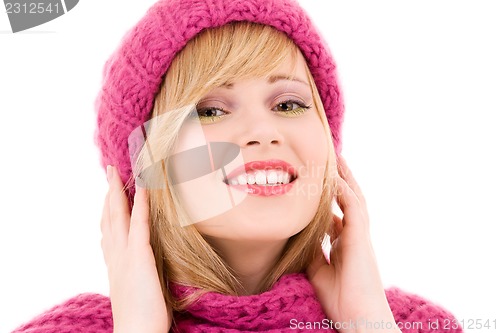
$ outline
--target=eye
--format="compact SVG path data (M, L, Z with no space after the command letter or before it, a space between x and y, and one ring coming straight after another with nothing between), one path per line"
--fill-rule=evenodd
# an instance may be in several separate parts
M214 122L225 116L230 113L221 108L209 107L205 107L207 108L202 108L196 111L199 119L201 123L205 124Z
M311 108L311 105L307 106L303 103L295 100L287 100L279 102L273 110L274 111L280 113L280 115L285 116L296 116L300 115L304 113L309 109Z

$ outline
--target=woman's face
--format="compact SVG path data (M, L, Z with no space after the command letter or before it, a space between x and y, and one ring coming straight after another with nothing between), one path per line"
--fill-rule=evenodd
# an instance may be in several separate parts
M290 58L277 70L273 73L270 80L263 78L232 82L211 91L197 104L195 115L182 126L174 156L189 156L189 168L205 165L211 166L211 171L194 179L185 173L197 174L184 167L182 163L172 165L173 173L184 179L174 187L181 201L196 227L203 234L214 238L237 240L282 240L290 237L305 228L315 214L321 197L323 179L328 155L325 131L313 102L311 87L308 83L304 58L299 54L295 65ZM221 154L226 156L226 161L221 162Z

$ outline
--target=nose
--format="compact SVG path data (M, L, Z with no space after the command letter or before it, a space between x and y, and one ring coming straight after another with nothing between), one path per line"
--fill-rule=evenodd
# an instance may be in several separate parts
M284 139L282 125L276 115L275 115L270 111L265 109L261 111L247 110L245 115L243 125L245 129L240 138L240 147L244 148L245 147L257 146L262 147L279 146L283 144L285 140Z

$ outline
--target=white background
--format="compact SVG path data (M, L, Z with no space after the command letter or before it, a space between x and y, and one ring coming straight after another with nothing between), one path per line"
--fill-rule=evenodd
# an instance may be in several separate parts
M498 46L500 31L499 10L495 1L420 1L412 3L397 1L303 1L330 46L338 64L346 103L343 152L366 196L370 211L374 244L384 282L424 296L449 309L460 319L495 319L500 327L498 253L500 164L499 160L500 126L500 52ZM95 118L93 104L100 85L103 65L127 29L131 28L154 1L82 1L71 11L58 19L25 32L12 34L3 7L0 16L0 142L1 146L0 275L0 332L8 332L37 314L79 293L87 292L107 293L107 276L100 249L100 216L107 185L93 141ZM470 329L469 332L494 332L486 329Z

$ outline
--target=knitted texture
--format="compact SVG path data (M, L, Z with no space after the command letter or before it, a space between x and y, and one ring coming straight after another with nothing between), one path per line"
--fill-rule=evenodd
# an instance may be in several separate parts
M175 313L174 318L175 324L169 332L176 333L187 333L206 332L210 333L263 332L273 333L284 332L336 332L336 330L325 327L313 329L299 329L298 323L328 322L306 274L286 274L268 291L258 295L242 296L230 296L212 292L205 294L184 313ZM65 333L74 332L97 333L113 333L111 307L109 298L96 294L82 294L50 310L17 329L11 333ZM454 319L452 315L440 307L418 296L406 293L396 288L386 289L386 295L395 319L402 329L402 333L459 333L463 332L461 328L456 329L450 326ZM191 292L191 288L180 286L173 286L171 291L174 296L178 297L183 294ZM439 323L438 327L429 325L429 321L435 322Z
M220 26L235 21L247 21L271 26L284 33L295 42L304 55L319 92L331 130L336 152L341 153L341 127L344 109L342 97L335 70L336 66L326 43L305 12L295 0L160 0L149 9L146 14L123 38L120 45L104 66L102 87L95 102L97 117L97 127L94 140L101 152L100 162L103 167L109 164L116 166L123 182L133 185L132 168L129 155L128 138L131 132L150 118L154 99L159 90L163 78L176 54L195 36L203 29ZM131 203L135 187L131 186L127 190Z
M196 303L191 305L189 309L189 316L179 317L175 332L263 332L281 332L290 327L290 321L294 319L301 322L312 321L321 322L325 317L320 304L316 298L312 285L300 274L290 274L280 279L271 290L258 295L242 296L222 296L213 292L204 294ZM191 293L190 288L175 286L171 290L174 297L178 298L182 295Z
M77 332L96 333L113 332L113 326L111 304L108 297L96 294L87 293L76 296L38 316L33 319L12 332L13 333L73 333Z

